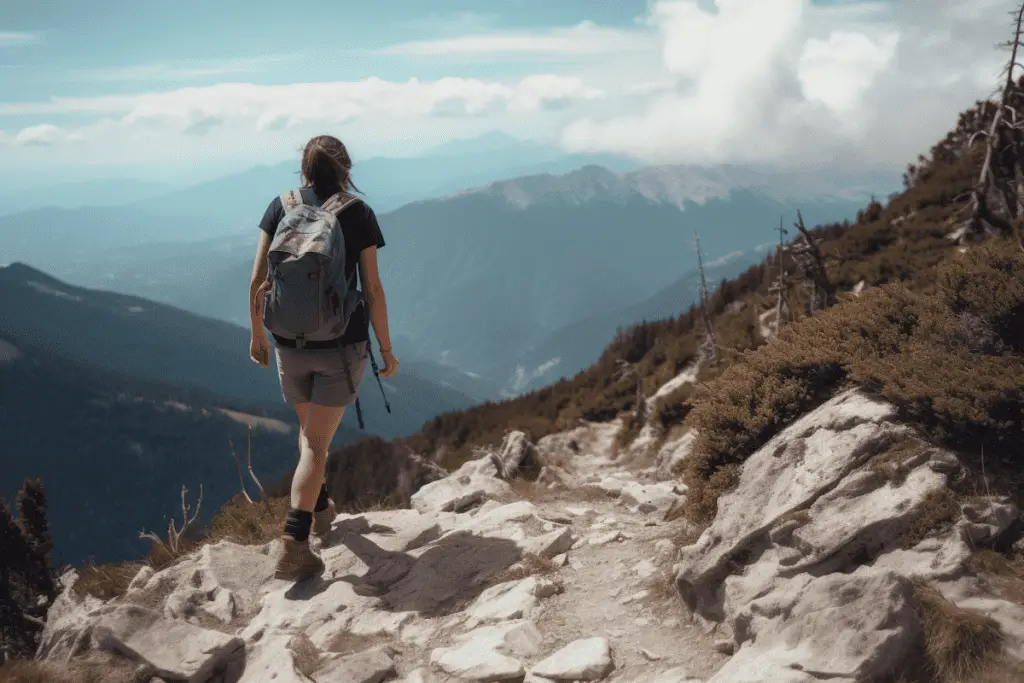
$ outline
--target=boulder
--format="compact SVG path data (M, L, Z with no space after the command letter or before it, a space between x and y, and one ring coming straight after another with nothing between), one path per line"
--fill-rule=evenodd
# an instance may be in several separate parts
M609 643L605 638L595 637L574 641L532 667L531 674L554 680L591 681L603 679L615 668Z
M461 679L476 681L502 681L523 677L526 673L521 658L537 655L543 637L531 620L520 620L498 625L481 627L456 637L453 647L437 648L430 654L431 665Z
M99 647L120 653L138 663L148 665L160 677L192 683L205 683L215 669L225 665L231 658L242 656L244 644L241 638L198 627L183 621L167 619L156 612L135 605L124 605L116 608L98 619L93 629L93 640Z

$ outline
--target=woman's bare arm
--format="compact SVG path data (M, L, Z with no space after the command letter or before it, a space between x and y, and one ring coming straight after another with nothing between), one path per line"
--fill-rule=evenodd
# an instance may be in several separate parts
M249 297L251 324L253 336L261 335L266 337L266 333L262 320L262 297L257 296L267 277L268 268L267 257L271 241L271 237L265 231L260 231L260 238L253 265L250 287Z
M360 266L362 282L369 310L370 320L382 352L392 348L389 329L386 299L383 286L380 279L376 246L371 246L363 250L360 254Z

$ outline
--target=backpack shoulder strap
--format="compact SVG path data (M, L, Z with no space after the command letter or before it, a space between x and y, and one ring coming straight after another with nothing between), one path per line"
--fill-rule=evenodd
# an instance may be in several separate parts
M285 213L292 211L299 206L305 203L300 190L290 190L280 196Z
M323 210L338 215L344 210L362 200L357 196L347 192L339 192L327 199L320 208Z

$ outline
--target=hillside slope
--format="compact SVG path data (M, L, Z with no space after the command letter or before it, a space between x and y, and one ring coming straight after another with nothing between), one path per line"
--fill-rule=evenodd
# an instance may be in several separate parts
M246 407L196 391L134 379L50 353L24 340L0 332L0 473L0 496L11 500L25 477L43 479L50 502L47 513L55 546L54 565L135 559L147 551L148 543L137 538L142 528L165 535L169 518L180 518L180 490L183 485L189 488L189 502L194 506L201 484L204 496L199 520L207 520L238 491L238 477L229 446L230 439L244 459L248 423L254 424L253 467L267 484L278 481L296 462L293 418L283 409L266 407L259 416L243 413Z
M64 356L137 378L200 388L236 401L283 405L275 368L260 369L248 359L249 331L243 328L141 298L70 286L26 265L16 264L0 269L0 332L5 331ZM410 371L385 382L393 408L391 415L386 412L380 391L368 369L360 393L368 432L392 437L412 433L438 413L473 405L473 399L453 389L433 384ZM338 440L350 440L354 432L342 432ZM355 426L354 410L343 424Z
M812 230L826 261L829 277L841 293L900 281L912 291L927 292L934 288L939 263L958 254L958 243L949 237L965 217L971 189L980 169L983 150L963 151L963 141L986 124L986 116L962 115L956 128L933 148L909 187L883 204L874 202L859 211L855 222L824 224ZM619 361L630 363L638 372L648 396L688 369L696 357L702 334L699 314L693 309L676 318L641 324L621 331L593 366L568 379L508 401L486 404L469 410L441 415L406 442L415 450L438 458L453 467L471 455L471 448L497 442L507 428L525 429L535 438L576 425L580 419L609 421L634 407L635 384L619 380ZM775 296L768 291L778 271L774 256L718 286L710 302L720 344L720 367L704 376L714 375L766 342L760 319L775 305ZM684 386L661 402L657 412L663 429L679 424L692 409L692 387ZM800 286L792 289L789 300L796 316L802 316L807 299ZM975 111L992 111L980 102ZM794 271L790 258L787 269Z

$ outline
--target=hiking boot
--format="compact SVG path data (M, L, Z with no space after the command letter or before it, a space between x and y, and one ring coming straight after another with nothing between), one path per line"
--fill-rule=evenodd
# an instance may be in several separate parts
M274 578L298 582L320 575L326 569L322 559L311 550L308 540L303 542L297 541L289 536L282 536L283 548L276 566Z
M314 511L313 516L312 533L318 536L322 537L330 532L333 522L338 517L334 501L329 499L328 502L328 507L323 510L318 512Z

